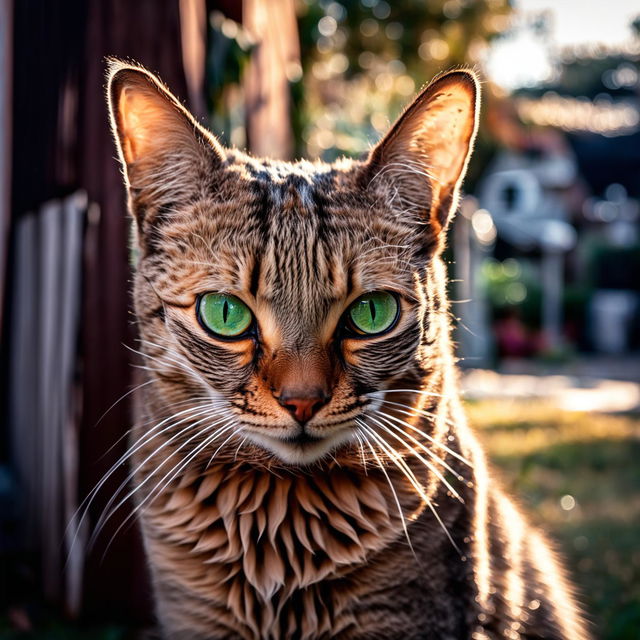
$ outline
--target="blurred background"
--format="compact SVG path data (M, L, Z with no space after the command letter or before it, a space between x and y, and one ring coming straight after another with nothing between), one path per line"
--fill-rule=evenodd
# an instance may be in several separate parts
M573 0L87 0L0 0L0 238L1 392L0 421L0 638L136 638L152 620L147 576L137 531L129 526L114 535L126 512L108 526L94 547L88 545L92 525L127 472L123 466L102 489L81 521L77 513L83 499L127 448L123 437L130 423L131 360L136 330L129 310L128 228L124 192L108 127L104 96L105 55L136 60L155 72L224 143L279 158L360 156L368 151L418 89L436 73L462 64L474 66L483 77L484 97L480 135L447 252L456 340L468 410L503 478L542 527L557 539L600 638L637 639L640 633L640 5L624 0L590 3Z

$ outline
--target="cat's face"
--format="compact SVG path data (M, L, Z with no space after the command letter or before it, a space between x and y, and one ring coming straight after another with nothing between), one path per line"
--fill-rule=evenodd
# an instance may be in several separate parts
M232 415L238 434L272 453L284 463L303 464L315 461L356 436L358 419L385 389L395 386L428 360L433 346L434 313L425 277L454 203L475 132L477 84L471 73L458 72L444 76L424 91L365 162L344 161L333 165L261 161L220 147L145 70L117 65L110 75L110 105L129 188L130 206L136 220L140 258L137 268L135 302L145 352L153 354L157 388L166 390L168 400L210 397Z

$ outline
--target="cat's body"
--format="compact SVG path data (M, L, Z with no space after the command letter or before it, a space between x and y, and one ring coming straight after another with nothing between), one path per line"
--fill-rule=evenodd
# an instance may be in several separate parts
M117 64L112 69L109 94L142 255L135 277L135 304L148 377L137 393L132 461L135 495L155 589L160 627L166 639L205 640L223 638L588 638L562 572L542 536L527 523L487 473L484 455L467 426L460 404L451 345L444 267L441 261L442 233L454 204L475 131L477 83L467 71L448 74L426 89L366 161L345 161L335 165L260 161L219 147L146 71ZM251 325L233 337L212 330L202 308L208 292L224 301L224 324L238 300L251 311ZM352 309L363 299L373 328L386 304L397 310L383 330L359 332Z

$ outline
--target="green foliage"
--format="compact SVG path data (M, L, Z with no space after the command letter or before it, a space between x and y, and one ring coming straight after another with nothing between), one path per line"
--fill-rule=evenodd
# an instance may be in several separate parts
M491 39L506 29L511 9L507 0L400 0L394 3L383 0L361 0L323 1L307 0L299 3L299 24L304 91L296 106L307 114L306 127L302 128L298 146L300 152L330 160L342 155L356 156L368 151L419 88L440 72L462 65L476 66ZM485 156L481 140L480 156Z
M511 9L509 0L402 0L391 2L384 0L298 0L297 5L302 77L293 72L290 80L291 102L291 121L295 142L295 155L317 157L331 161L343 155L357 157L368 151L419 89L438 73L462 65L476 67L491 40L508 28ZM254 45L242 27L216 11L210 15L206 72L211 127L225 145L246 146L244 101L242 94L242 81ZM469 171L467 187L473 186L494 149L494 141L481 134Z
M223 143L228 146L244 142L244 109L237 95L241 83L254 46L250 39L241 26L218 12L214 12L210 15L205 70L207 93L207 104L210 116L210 127ZM234 139L232 134L235 129L243 133L241 140Z
M539 327L540 321L542 292L539 280L533 267L528 261L510 258L502 262L491 258L484 261L482 268L482 277L487 296L493 310L498 315L506 309L517 308L524 323L530 327Z
M349 67L344 71L346 78L369 72L378 60L385 62L401 60L409 73L420 85L444 69L463 64L475 64L479 53L484 44L502 32L507 26L506 18L511 11L507 0L401 0L390 2L383 0L345 0L334 2L308 0L300 5L299 27L305 70L311 61L340 50L349 60ZM332 23L323 29L319 22L326 16L333 18L337 28L332 32Z

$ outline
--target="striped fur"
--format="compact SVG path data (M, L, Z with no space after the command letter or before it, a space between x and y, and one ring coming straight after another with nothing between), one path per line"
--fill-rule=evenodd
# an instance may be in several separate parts
M471 72L460 71L441 76L425 89L366 160L331 164L261 160L219 146L155 77L139 67L113 62L109 76L109 105L140 249L133 290L145 379L136 394L136 419L130 451L134 495L154 584L159 625L164 638L194 640L233 638L444 638L529 638L586 639L588 634L556 556L540 532L531 527L489 474L483 451L468 427L460 405L452 350L441 248L476 132L479 85ZM257 321L258 334L234 341L221 341L206 333L196 321L196 296L208 292L231 293L249 305ZM355 339L337 330L347 306L365 291L395 291L401 306L398 325L378 338ZM306 424L307 439L294 440L299 428L275 398L273 390L279 380L313 380L329 380L332 399Z

